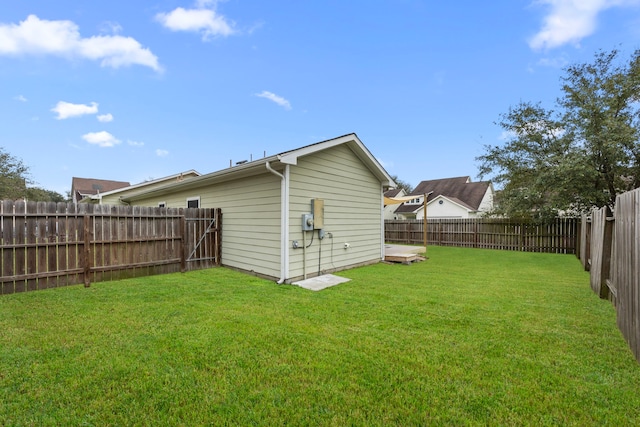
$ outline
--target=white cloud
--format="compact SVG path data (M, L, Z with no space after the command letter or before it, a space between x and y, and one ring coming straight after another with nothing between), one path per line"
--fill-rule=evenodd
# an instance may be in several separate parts
M159 22L165 27L173 31L183 31L200 33L205 41L212 37L219 36L228 36L235 33L232 23L228 22L224 16L219 14L214 10L215 2L201 0L196 2L196 9L186 9L179 7L168 13L158 13L155 18Z
M281 106L286 109L289 110L292 108L289 101L284 98L277 95L271 92L267 91L263 91L263 92L256 94L255 95L255 96L265 98L270 100Z
M97 117L97 120L104 123L113 121L113 115L109 113L105 114L99 115Z
M16 100L22 102L28 102L27 98L22 95L19 95L13 98Z
M84 140L91 144L97 145L100 147L112 147L121 143L121 141L116 138L110 133L105 131L95 132L88 133L82 136Z
M76 24L71 21L63 20L54 21L42 20L34 15L29 15L26 19L18 24L0 24L0 55L53 55L71 59L77 57L100 61L101 65L116 68L123 66L138 65L148 66L158 72L162 71L157 58L149 49L143 48L139 42L132 38L117 35L81 37Z
M128 140L127 142L129 145L139 147L144 146L144 142L143 142Z
M196 7L199 8L205 8L211 5L215 5L216 1L217 0L196 0Z
M91 103L91 105L81 104L74 104L62 101L59 101L54 108L50 109L59 115L55 118L59 120L66 119L72 117L76 117L89 114L96 114L98 111L98 104L94 102Z
M167 150L161 149L157 149L156 151L156 155L160 157L165 157L169 155L169 151Z
M100 27L101 32L107 34L117 34L121 33L123 29L121 25L118 22L104 21Z
M638 0L538 0L537 3L550 6L550 12L544 19L543 28L529 40L529 45L533 50L552 49L568 43L578 44L583 38L592 34L596 29L598 15L605 10L614 7L638 4Z
M554 68L562 68L566 67L569 63L569 60L565 57L561 56L559 57L550 57L542 58L538 61L538 65Z

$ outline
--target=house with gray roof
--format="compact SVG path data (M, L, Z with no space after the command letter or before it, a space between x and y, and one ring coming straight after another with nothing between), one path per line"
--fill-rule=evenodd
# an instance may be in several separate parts
M73 202L77 203L81 200L87 197L96 196L103 193L131 186L129 182L109 180L89 178L72 177L71 193Z
M416 197L399 206L393 214L399 219L422 219L424 215L424 199L427 194L427 218L472 218L481 216L492 210L495 192L491 183L487 181L472 182L469 176L458 177L423 181L408 195Z

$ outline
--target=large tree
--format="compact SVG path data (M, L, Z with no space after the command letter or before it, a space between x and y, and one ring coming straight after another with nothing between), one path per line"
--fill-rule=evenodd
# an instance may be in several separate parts
M26 199L36 201L50 201L61 202L66 200L64 196L56 192L37 187L29 187L28 184L32 184L29 175L29 169L21 160L11 155L0 146L0 200L9 200Z
M21 160L11 155L0 146L0 200L6 200L22 198L26 196L26 186L28 178L28 169Z
M580 212L594 207L613 206L617 194L640 186L640 149L638 128L640 113L640 51L635 51L627 65L617 65L619 51L598 52L593 63L574 65L567 68L562 87L563 95L558 101L558 111L546 109L539 104L522 102L502 115L498 124L505 130L506 142L500 146L485 146L485 153L476 159L480 162L479 171L480 176L490 176L500 190L496 213L513 217L551 217L563 213Z
M616 62L620 53L615 50L611 52L598 52L593 63L574 65L567 68L562 87L565 96L558 101L565 111L564 118L565 126L573 131L578 142L586 154L589 167L595 171L597 179L593 184L594 198L597 206L608 205L613 208L617 194L640 187L640 152L638 120L640 113L640 50L636 50L627 64L620 65Z

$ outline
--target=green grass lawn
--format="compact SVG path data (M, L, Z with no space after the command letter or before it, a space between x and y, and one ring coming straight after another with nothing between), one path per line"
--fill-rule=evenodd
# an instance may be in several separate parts
M298 425L640 425L640 368L617 329L613 307L590 291L588 275L574 256L438 247L429 247L429 260L411 265L377 264L340 273L352 281L320 292L270 282L222 268L112 282L0 296L0 425Z

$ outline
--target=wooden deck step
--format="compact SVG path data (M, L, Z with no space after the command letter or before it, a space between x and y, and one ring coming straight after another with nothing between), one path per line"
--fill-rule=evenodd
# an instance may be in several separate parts
M424 258L418 254L412 253L402 253L400 254L391 254L385 256L385 261L392 262L407 264L410 264L411 262L415 262L424 260Z

